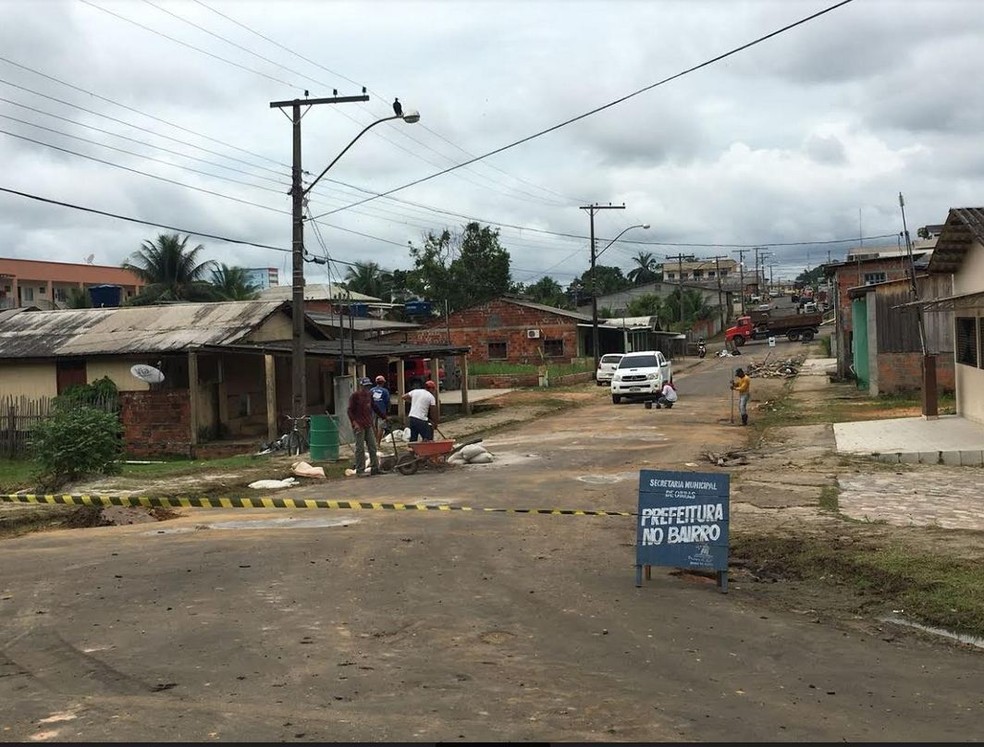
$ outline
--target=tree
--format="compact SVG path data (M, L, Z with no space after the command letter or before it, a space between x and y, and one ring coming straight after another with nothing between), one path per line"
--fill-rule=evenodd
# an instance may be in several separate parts
M698 290L691 288L684 290L682 296L683 310L682 321L686 326L697 320L707 319L713 314L713 310L706 302L702 293ZM680 289L676 288L665 299L663 303L664 311L664 317L670 322L678 325L681 321L681 296Z
M578 280L589 299L592 295L601 296L617 292L628 288L631 284L623 274L621 268L612 266L596 265L594 272L597 283L592 283L591 276L592 272L590 269L583 273Z
M356 262L351 266L347 268L345 279L345 287L351 291L382 299L387 298L390 294L391 284L391 274L383 271L376 262Z
M144 242L141 249L135 252L121 266L133 273L145 283L145 287L130 302L133 306L186 301L212 301L215 297L213 286L207 280L207 273L215 266L212 261L198 263L198 257L204 246L199 245L192 249L187 249L188 236L183 239L177 234L160 234L154 242Z
M254 300L259 296L259 288L250 280L245 269L240 267L230 267L222 263L218 268L212 270L212 282L215 298L222 301L231 301Z
M794 286L798 288L803 288L808 287L816 289L819 285L823 283L825 274L823 266L818 266L809 270L805 270L796 277L794 281Z
M450 311L468 307L508 293L512 287L509 252L499 244L499 231L472 222L465 225L462 234L453 235L446 228L440 235L428 234L422 247L411 247L410 252L415 264L406 285L420 297L438 301L446 301Z
M626 305L626 316L646 316L659 318L663 314L664 306L662 299L657 294L644 294L633 299Z
M629 271L626 277L633 285L641 285L655 282L661 278L661 273L656 269L659 265L654 255L650 252L640 252L632 259L636 266Z
M534 302L558 308L568 308L570 303L561 286L557 281L548 276L544 277L523 289L523 294Z

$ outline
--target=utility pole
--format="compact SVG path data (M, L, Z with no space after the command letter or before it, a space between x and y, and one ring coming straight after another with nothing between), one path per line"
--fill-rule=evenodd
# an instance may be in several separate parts
M682 264L685 259L692 259L690 255L684 255L680 252L679 254L665 257L666 260L676 260L678 263L678 285L679 307L679 320L681 323L685 321L684 316L683 293L683 271Z
M744 255L750 250L746 249L741 249L733 251L739 256L740 288L741 312L743 316L746 313L745 300L744 268Z
M304 235L303 214L305 190L302 181L302 167L301 108L317 105L369 101L369 96L364 93L359 96L335 96L330 98L310 99L270 102L270 108L291 109L293 153L292 164L292 184L290 192L292 199L292 350L292 417L303 418L307 413L306 374L305 352L303 336L304 328ZM304 420L298 420L294 422L303 433L306 424Z
M599 339L597 305L597 280L595 275L596 261L596 254L594 220L595 213L600 210L615 209L625 209L625 205L617 206L611 205L603 206L596 204L582 206L578 209L588 210L590 221L590 273L592 289L592 346L595 370L597 371L600 357L599 350Z
M720 259L725 258L721 256L715 256L712 258L715 262L718 294L719 307L722 331L726 326L725 309L723 303L723 295L720 268Z

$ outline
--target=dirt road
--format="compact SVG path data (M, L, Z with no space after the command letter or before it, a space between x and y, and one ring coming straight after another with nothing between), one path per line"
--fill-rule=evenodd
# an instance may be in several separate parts
M788 609L770 604L767 586L737 568L726 596L703 579L658 567L642 589L634 588L634 525L632 517L582 517L471 512L186 510L180 519L161 523L36 534L0 543L4 574L0 599L0 716L6 741L605 741L978 741L984 677L981 653L846 619L827 619L812 608ZM728 424L727 361L706 359L696 370L679 376L680 403L671 411L612 404L603 390L585 389L586 404L492 434L484 441L497 462L407 477L396 474L292 490L284 495L383 501L426 501L481 507L636 509L639 468L716 471L702 455L743 446L745 430ZM813 472L800 471L796 496L738 480L733 498L733 529L776 518L762 506L781 502L794 513L814 514L827 467L821 460Z

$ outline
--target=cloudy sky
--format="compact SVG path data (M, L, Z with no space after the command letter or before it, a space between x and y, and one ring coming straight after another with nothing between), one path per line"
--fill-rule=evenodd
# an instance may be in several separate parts
M275 267L289 283L291 123L270 101L360 94L365 85L370 101L311 107L303 118L303 166L313 179L368 124L391 114L393 97L421 113L420 123L387 122L374 127L345 154L310 194L307 251L342 262L375 261L387 269L411 267L407 244L473 219L499 227L518 282L533 282L546 273L564 285L588 267L589 203L626 205L595 216L599 250L630 225L652 224L627 231L598 261L630 270L639 251L663 258L681 253L737 257L737 248L759 246L775 277L790 277L863 243L895 246L902 224L897 195L904 193L908 230L944 221L948 207L984 204L984 93L978 83L984 64L984 17L978 0L857 0L701 69L658 83L836 4L836 0L645 0L366 2L235 0L0 0L0 187L105 212L272 247L260 248L196 236L208 259L250 267ZM0 256L116 265L161 230L0 192ZM547 130L552 130L469 165L434 175ZM307 282L328 280L325 266L308 264ZM621 103L586 114L641 90Z

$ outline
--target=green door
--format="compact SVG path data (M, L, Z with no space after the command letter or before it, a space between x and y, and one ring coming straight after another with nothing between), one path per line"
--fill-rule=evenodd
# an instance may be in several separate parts
M853 367L859 389L868 390L870 377L868 362L868 351L869 345L867 319L867 307L866 298L852 300L852 320L853 340L852 345Z

